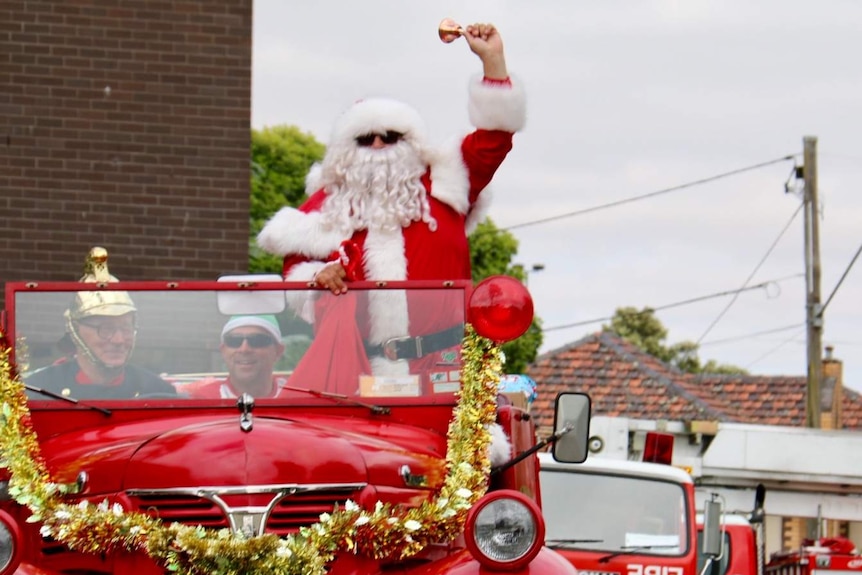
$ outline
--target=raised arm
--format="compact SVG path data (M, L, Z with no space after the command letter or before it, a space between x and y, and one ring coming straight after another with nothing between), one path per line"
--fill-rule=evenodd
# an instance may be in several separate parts
M466 26L463 35L472 51L482 60L485 79L493 80L507 80L508 76L502 39L500 34L492 24L484 23L477 23Z

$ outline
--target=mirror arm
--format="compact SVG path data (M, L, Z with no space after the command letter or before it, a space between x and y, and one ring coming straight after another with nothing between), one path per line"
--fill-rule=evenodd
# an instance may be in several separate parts
M553 434L547 438L538 442L529 449L520 453L519 455L500 465L492 468L490 474L493 475L500 473L512 467L547 446L557 441L560 437L573 430L572 426L568 425Z

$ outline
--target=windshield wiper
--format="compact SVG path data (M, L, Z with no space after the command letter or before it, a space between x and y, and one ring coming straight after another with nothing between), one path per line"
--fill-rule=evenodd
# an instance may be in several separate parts
M596 562L601 563L607 563L609 560L618 556L636 553L642 551L646 551L656 549L678 549L680 545L644 545L646 546L625 547L620 551L609 554L599 558Z
M289 386L285 386L281 389L284 389L301 392L320 397L334 400L339 403L367 408L375 415L390 415L390 410L388 407L365 403L351 398L346 395L321 391L305 388L301 388Z
M605 541L601 539L551 539L545 541L545 545L553 549L572 546L580 544L597 543L602 543Z
M112 415L111 411L107 409L82 403L77 399L66 396L44 389L24 383L24 387L29 391L77 405L100 412L108 416Z

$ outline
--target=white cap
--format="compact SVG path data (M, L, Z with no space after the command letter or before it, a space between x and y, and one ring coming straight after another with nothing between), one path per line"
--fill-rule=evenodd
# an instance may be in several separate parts
M224 326L221 335L222 342L225 336L234 329L241 327L258 327L263 329L273 336L277 342L282 342L282 334L276 318L272 315L244 315L232 317Z

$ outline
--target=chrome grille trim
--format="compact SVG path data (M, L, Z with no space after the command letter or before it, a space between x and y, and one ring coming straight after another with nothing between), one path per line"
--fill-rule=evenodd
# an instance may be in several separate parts
M336 504L343 505L346 500L356 496L368 483L333 483L329 484L283 484L240 486L211 486L143 489L131 489L124 491L128 496L139 499L135 502L140 510L154 514L164 520L212 528L228 528L251 537L262 535L268 525L273 532L285 534L316 522L321 513L331 511ZM231 506L224 497L261 494L271 496L266 505L243 505ZM315 494L320 494L319 500L314 499Z
M359 483L302 484L283 484L236 486L210 486L142 489L129 489L124 492L131 496L164 495L193 496L204 497L208 493L215 493L219 495L238 495L274 493L285 492L291 494L341 490L346 491L354 491L362 489L367 486L367 482Z

